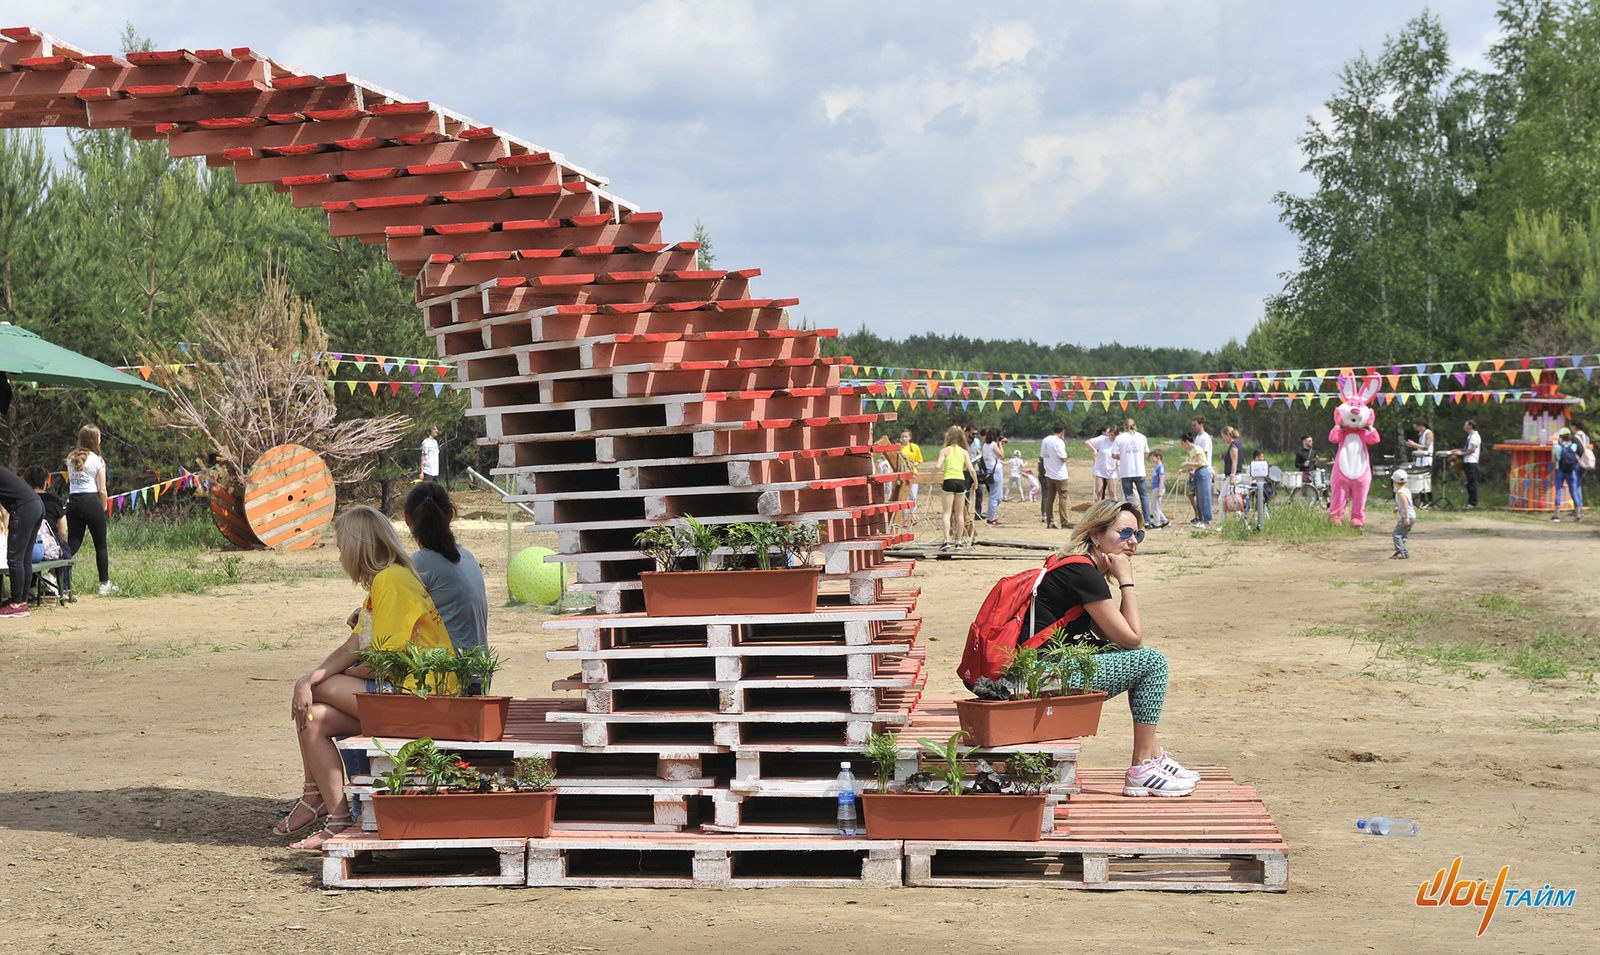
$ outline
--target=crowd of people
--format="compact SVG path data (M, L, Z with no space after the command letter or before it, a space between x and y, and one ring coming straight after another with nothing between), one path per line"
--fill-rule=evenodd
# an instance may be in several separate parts
M1257 448L1247 457L1240 430L1232 425L1223 426L1215 443L1206 418L1197 414L1178 440L1180 456L1169 471L1163 449L1152 446L1133 418L1105 425L1082 443L1091 457L1089 503L1117 499L1138 506L1144 527L1153 530L1171 525L1163 501L1180 493L1190 504L1189 526L1196 529L1218 529L1218 516L1251 506L1250 492L1257 489L1264 501L1274 490L1264 452ZM933 467L941 493L941 550L959 550L970 540L975 522L1000 525L999 503L1011 499L1039 504L1039 520L1048 529L1072 529L1068 500L1068 455L1064 423L1056 422L1042 440L1036 460L1026 461L1021 450L1006 451L1007 438L997 429L957 425L948 427ZM1415 509L1434 505L1433 477L1446 462L1460 474L1468 510L1479 507L1479 470L1484 448L1475 420L1464 421L1460 447L1439 449L1431 424L1418 418L1411 423L1412 436L1403 440L1403 452L1409 456L1409 476L1400 468L1401 484L1410 483L1404 506ZM1564 506L1570 508L1570 520L1582 521L1584 477L1594 468L1594 453L1584 427L1574 420L1552 442L1551 476L1555 489L1555 521L1560 521ZM1316 437L1304 434L1293 453L1293 470L1306 487L1326 488L1329 461ZM895 451L884 456L879 468L886 472L918 474L925 460L909 429L901 431ZM918 503L918 480L896 482L896 498L910 503L897 517L904 531L914 528ZM1406 556L1406 548L1397 541L1396 556Z

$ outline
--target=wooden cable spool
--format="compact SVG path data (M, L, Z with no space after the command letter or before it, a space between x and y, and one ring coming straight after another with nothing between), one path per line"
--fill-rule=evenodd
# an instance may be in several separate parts
M266 546L286 550L304 549L315 543L332 519L335 508L335 488L330 469L314 451L299 445L284 444L265 451L251 468L244 491L244 516L255 536Z
M263 545L252 530L246 519L241 487L234 485L225 487L219 482L214 482L209 489L209 501L214 523L223 536L236 547L247 550L260 549Z

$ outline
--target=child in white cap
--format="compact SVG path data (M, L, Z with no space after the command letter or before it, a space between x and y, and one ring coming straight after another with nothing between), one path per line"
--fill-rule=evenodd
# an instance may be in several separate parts
M1403 469L1397 469L1392 473L1391 478L1395 491L1395 503L1398 519L1393 532L1393 541L1395 550L1390 559L1409 559L1408 538L1416 520L1416 510L1409 490L1407 486L1408 476Z

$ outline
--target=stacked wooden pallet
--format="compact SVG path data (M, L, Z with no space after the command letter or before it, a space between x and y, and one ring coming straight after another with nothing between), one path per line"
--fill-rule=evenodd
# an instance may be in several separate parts
M530 845L517 839L395 844L353 830L330 843L324 877L332 885L499 884L616 885L899 884L906 845L826 836L833 804L826 783L876 727L906 728L900 776L912 771L917 735L949 736L946 708L917 705L925 678L913 594L891 586L911 565L885 561L884 548L906 540L891 524L908 503L887 500L887 476L873 474L874 426L893 418L863 413L861 395L840 385L840 359L821 354L826 331L791 328L787 311L797 300L755 295L757 271L698 268L695 243L664 239L661 216L613 195L606 179L547 149L428 102L413 101L342 74L319 76L290 69L245 47L94 55L28 28L0 29L0 127L128 128L136 138L165 140L171 153L231 169L240 183L264 183L327 215L331 234L384 245L397 270L414 278L425 329L455 366L507 474L598 607L594 615L554 625L575 631L575 643L551 654L580 668L556 686L582 698L519 702L505 741L452 746L487 761L535 752L554 756L561 779L558 838ZM633 542L640 529L692 515L712 525L764 518L819 524L823 538L823 600L815 615L644 618L637 574L650 566ZM1052 746L1065 795L1076 787L1074 743ZM955 846L911 854L916 872L939 870Z

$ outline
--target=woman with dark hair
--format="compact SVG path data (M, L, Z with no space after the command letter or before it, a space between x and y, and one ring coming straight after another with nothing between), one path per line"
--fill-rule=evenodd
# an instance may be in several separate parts
M50 473L41 465L32 465L23 470L22 477L39 496L43 506L43 525L54 538L60 549L62 557L71 558L73 553L68 545L69 535L64 506L59 497L47 489ZM71 575L72 568L70 564L55 571L56 582L64 602L74 603L78 600L72 591ZM43 560L46 554L35 555L35 560ZM39 537L43 541L43 531Z
M406 498L403 509L406 525L421 549L411 555L416 570L445 623L453 646L458 653L476 647L487 647L487 622L488 608L485 582L480 564L470 552L456 541L449 525L457 514L447 491L436 482L424 482L414 486Z
M1082 516L1062 553L1088 556L1093 563L1067 562L1045 574L1036 592L1034 612L1038 620L1060 621L1077 608L1083 611L1061 625L1068 641L1098 648L1091 688L1115 696L1126 691L1133 719L1133 751L1123 790L1126 796L1187 796L1193 791L1200 774L1182 767L1161 747L1156 730L1163 709L1169 668L1162 652L1143 645L1141 617L1132 572L1132 559L1144 536L1141 507L1125 501L1106 500L1096 503ZM1112 601L1111 582L1117 584L1117 602Z

